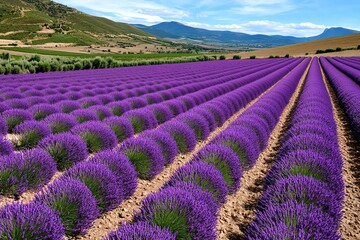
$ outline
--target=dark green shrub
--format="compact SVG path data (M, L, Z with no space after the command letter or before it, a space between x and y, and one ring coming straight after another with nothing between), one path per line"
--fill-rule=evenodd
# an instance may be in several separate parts
M336 52L341 51L342 51L342 48L341 47L337 47L335 51L338 51Z
M233 58L235 60L240 60L241 58L242 57L238 55L234 55Z
M219 60L226 60L226 57L223 55L222 54L219 58Z
M270 55L269 58L274 58L274 56L272 55Z
M31 56L29 60L30 62L33 61L40 62L41 58L39 55L35 55Z
M357 50L360 50L360 45L358 45L357 48Z
M291 56L288 54L287 54L283 57L288 58Z
M84 59L83 61L82 59L82 63L83 69L91 69L92 68L92 64L88 59Z
M317 50L315 54L321 54L326 52L323 50L319 50L321 49Z
M83 69L83 67L81 63L82 62L76 62L74 65L74 70L79 70Z
M101 60L103 60L99 57L97 57L93 59L92 62L92 66L95 70L96 69L100 68L101 64Z
M256 57L257 56L254 55L250 56L250 59L256 59Z

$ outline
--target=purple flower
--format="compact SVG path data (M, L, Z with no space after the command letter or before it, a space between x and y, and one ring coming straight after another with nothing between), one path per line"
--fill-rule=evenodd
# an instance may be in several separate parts
M131 122L126 119L126 118L114 116L115 117L109 117L103 120L103 123L107 125L116 135L117 137L118 143L120 143L124 140L133 136L134 134L134 130L132 125Z
M296 201L300 203L304 203L308 205L313 205L321 208L323 212L328 213L332 217L338 222L341 218L341 201L338 200L336 195L328 188L327 184L309 177L305 176L291 176L284 179L280 179L273 185L267 188L267 189L263 194L259 202L258 209L261 211L265 211L269 204L276 205L289 201Z
M230 147L238 157L241 163L243 169L249 169L253 167L260 153L260 148L256 143L254 146L252 139L254 138L248 138L255 133L248 131L244 128L240 130L240 127L230 127L212 140L211 143L219 144L225 146Z
M36 96L41 97L45 95L42 91L37 90L33 89L28 89L30 90L24 91L24 95L29 97L33 97Z
M113 97L113 98L115 101L119 101L127 98L126 97L126 96L120 92L113 92L109 94Z
M13 142L14 145L17 150L33 148L37 146L38 142L44 138L45 137L51 134L51 130L49 126L44 122L40 122L33 120L29 120L31 121L26 121L15 127L13 132L18 135L17 139Z
M139 133L145 130L152 129L156 127L157 127L157 121L153 112L149 110L143 109L139 110L134 110L126 112L123 116L124 118L128 119L131 123L134 129L134 133Z
M70 100L77 100L85 96L80 92L69 92L64 95Z
M94 111L87 109L79 109L72 112L71 115L75 116L76 120L77 118L78 123L84 123L88 121L99 121L99 118L95 111Z
M145 221L158 226L164 229L169 229L172 233L176 234L176 239L216 239L215 228L216 230L216 219L203 202L196 201L196 199L189 192L174 188L168 188L156 193L150 194L147 198L143 200L141 210L134 217L134 221Z
M0 159L3 156L9 155L14 152L14 148L12 144L10 143L12 142L10 142L5 139L1 137L0 138Z
M18 92L13 90L14 91L7 91L3 93L1 93L1 97L5 100L12 99L20 99L24 97L23 94L22 94Z
M39 104L46 104L49 102L43 97L39 97L36 96L32 97L27 97L23 99L26 100L28 102L29 106L33 106Z
M173 120L171 121L166 123L160 126L160 129L169 133L176 142L177 143L178 151L181 153L186 153L191 151L195 149L196 143L196 136L193 130L187 125L177 120Z
M154 114L157 120L158 124L161 124L173 118L174 116L174 115L168 106L164 104L155 104L157 105L153 105L149 106L149 108Z
M174 100L171 100L164 102L165 105L169 107L172 112L174 116L176 116L187 111L185 104L180 100L176 99L172 99Z
M77 101L81 104L82 109L83 108L89 108L90 106L101 105L102 105L102 102L98 99L95 97L85 97L87 98L83 98Z
M106 124L99 122L93 121L89 121L76 126L72 128L71 133L80 136L86 143L89 152L94 153L103 150L110 149L115 147L117 143L117 138L115 134Z
M158 174L162 171L165 163L165 161L160 148L155 141L149 139L141 138L129 138L122 143L117 149L119 151L126 155L135 167L138 174L139 178L147 180L151 180Z
M8 130L7 124L5 120L0 116L0 136L2 135L6 135Z
M11 109L11 107L6 104L2 102L0 102L0 114L1 114L5 111Z
M206 190L203 190L201 187L194 183L190 182L175 182L171 187L167 186L163 187L163 189L171 188L174 189L179 189L183 191L189 192L193 196L196 201L208 207L209 212L212 213L215 218L217 218L218 214L218 209L220 208L221 204L217 203L214 199L212 193Z
M65 170L69 168L73 165L81 161L85 160L88 155L86 143L80 137L67 133L61 133L59 134L51 135L42 140L37 146L42 149L52 156L55 161L57 165L58 170L61 171Z
M153 94L148 94L144 96L148 104L152 104L159 103L163 101L163 99L160 94L156 93L151 93Z
M198 107L196 108L195 108L190 112L194 112L204 117L206 120L209 127L210 132L214 131L216 129L217 125L214 115L208 110L202 107Z
M180 97L179 100L181 100L187 109L188 110L193 108L197 105L195 101L192 97L188 96L182 96L184 97Z
M127 100L129 103L131 107L131 109L135 109L140 108L147 106L147 101L142 97L135 97L131 98L127 99Z
M60 109L58 107L51 104L40 104L32 106L28 109L33 115L35 120L41 120L48 116L52 114L59 113L60 111Z
M226 199L226 195L228 194L226 183L221 173L217 168L212 165L205 162L191 162L181 167L174 173L170 179L164 186L173 186L177 182L190 182L198 185L204 190L209 191L213 196L217 203L224 203Z
M155 141L161 149L163 156L165 160L165 165L167 165L171 164L174 160L178 152L176 141L173 139L169 133L161 130L160 130L149 131L151 130L143 132L139 137L151 139Z
M3 118L6 122L9 134L10 133L12 133L14 128L23 122L27 120L33 120L33 116L32 115L29 111L25 110L17 109L11 109L3 112L2 115Z
M118 184L122 186L123 190L123 195L124 199L128 199L135 192L137 185L137 173L134 167L130 161L125 155L120 152L111 150L106 150L96 154L89 159L89 162L91 162L99 164L103 164L107 166L117 178Z
M30 105L29 104L25 99L9 99L11 100L7 100L3 102L5 104L10 107L14 109L28 109Z
M44 98L46 98L48 102L48 103L53 104L59 102L63 100L68 100L68 99L65 95L61 94L53 94L55 95L50 95Z
M44 204L42 204L31 202L32 203L25 204L17 203L9 204L0 209L0 235L2 239L43 239L62 240L65 233L64 228L57 213L56 213Z
M102 213L106 211L110 211L116 207L121 203L123 197L122 192L122 186L118 184L116 177L105 165L87 162L80 162L65 172L63 176L59 179L67 179L69 178L78 180L86 185L92 193L96 200L96 203Z
M66 113L70 113L75 110L80 109L81 107L80 103L76 102L78 101L70 100L66 100L56 103L56 105L59 109L60 107L61 112Z
M234 193L239 189L241 180L242 174L241 164L237 156L230 148L217 144L210 144L201 149L198 153L193 156L193 161L200 161L208 163L216 167L221 173L225 181L228 188L229 193Z
M246 230L246 239L271 239L274 234L272 230L277 228L279 225L287 229L288 233L297 236L293 239L324 239L335 240L340 239L337 233L337 223L326 213L325 213L319 208L312 205L290 201L277 205L269 204L265 212L258 212L254 221L250 224Z
M98 94L97 99L101 101L101 103L105 105L109 103L114 101L113 97L107 94L102 94L104 95L99 95Z
M130 104L126 101L118 101L116 102L112 102L106 105L108 107L109 107L112 112L115 116L120 116L124 113L130 110L131 108Z
M266 188L274 184L277 180L291 176L308 176L318 180L322 181L328 185L328 187L341 196L343 195L344 189L344 184L342 178L342 168L331 158L326 158L320 153L316 151L306 150L297 150L290 153L281 157L273 166L268 174L265 179L264 187Z
M6 156L3 156L0 162L0 195L9 194L19 195L28 190L35 190L41 187L45 184L48 183L56 171L56 165L53 159L45 152L39 149L33 149L31 150L23 151Z
M117 231L112 232L105 238L102 240L133 240L131 239L142 240L156 239L167 240L175 240L176 238L176 234L173 234L168 230L155 225L148 222L144 222L140 221L132 224L127 224L121 225Z
M87 109L94 111L98 116L98 117L101 121L105 118L113 116L113 114L109 108L105 106L92 106Z
M207 110L214 116L217 126L218 127L222 126L223 124L226 120L227 119L225 115L226 115L225 110L226 112L226 108L221 108L215 104L211 103L207 103L203 105L202 104L202 108L206 109Z
M193 112L191 113L186 113L179 115L176 119L186 124L187 125L194 131L197 138L197 140L204 140L209 136L210 132L208 124L204 117L203 117L200 115Z
M71 179L65 179L61 180L57 180L35 196L35 203L39 203L45 204L58 214L60 217L61 222L65 229L66 235L75 236L79 234L85 234L87 229L92 225L92 223L100 214L99 210L96 204L96 200L89 189L80 181Z
M45 122L50 126L52 133L58 133L67 132L76 125L78 124L76 117L72 115L61 113L55 113L57 114L53 114L45 118L44 121Z

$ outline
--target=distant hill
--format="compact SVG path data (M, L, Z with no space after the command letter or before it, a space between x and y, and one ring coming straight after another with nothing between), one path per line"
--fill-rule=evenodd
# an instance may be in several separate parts
M291 56L310 56L315 54L317 50L321 50L341 48L343 49L354 48L356 49L359 44L360 46L360 33L348 35L312 41L290 45L272 48L262 49L254 51L247 52L243 52L237 53L243 58L248 58L254 54L257 58L267 58L270 56L285 56L287 53ZM327 53L324 55L335 56L360 56L360 50L349 50L337 52ZM228 55L228 59L232 57L232 55ZM321 56L321 54L316 54L316 56Z
M48 0L7 0L5 1L0 1L0 39L12 39L35 44L54 43L71 43L79 45L102 44L108 44L109 42L124 41L131 39L132 42L137 41L141 41L141 38L147 39L154 36L126 23L115 22L105 18L92 16L58 3Z
M291 36L270 35L258 34L254 35L236 32L226 31L215 31L192 27L176 22L165 22L151 26L136 25L138 28L158 37L182 40L195 41L206 44L212 44L257 47L269 47L280 46L299 43L328 38L332 37L341 36L357 33L359 31L343 28L331 28L327 29L320 35L307 38L299 38Z

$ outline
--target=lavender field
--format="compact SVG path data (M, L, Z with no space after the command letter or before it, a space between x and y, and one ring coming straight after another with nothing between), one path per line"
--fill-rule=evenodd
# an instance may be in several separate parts
M0 239L236 239L360 239L358 216L360 209L359 197L360 115L360 57L316 57L312 58L284 58L216 61L121 68L0 76Z

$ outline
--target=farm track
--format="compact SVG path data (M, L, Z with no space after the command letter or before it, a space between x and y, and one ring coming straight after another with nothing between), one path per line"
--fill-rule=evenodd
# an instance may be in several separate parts
M338 100L335 93L326 77L322 68L321 69L326 87L331 99L335 121L336 120L338 140L343 160L343 178L345 186L345 193L342 214L343 214L339 232L344 239L360 239L360 229L359 227L360 223L359 219L360 211L360 161L359 163L360 155L360 143L356 140L349 124L349 121Z
M94 221L93 226L89 229L87 234L83 236L78 236L75 238L66 238L69 239L100 239L108 234L109 232L114 231L120 226L123 221L131 221L134 213L140 209L142 200L151 193L159 190L167 180L168 181L175 171L181 166L189 162L195 154L215 137L223 131L245 111L280 82L284 78L290 73L288 73L260 95L228 119L224 124L213 131L205 141L199 141L192 152L185 154L181 154L177 156L172 164L168 166L150 182L148 181L139 179L137 188L134 194L129 199L122 202L120 206L113 210L105 213L96 220Z
M301 94L311 63L310 62L291 98L280 117L279 121L270 135L267 147L259 156L254 167L248 171L244 172L241 182L240 189L235 194L229 195L226 202L219 210L219 216L217 224L217 239L245 239L244 233L247 226L255 218L255 209L258 203L258 200L263 192L263 182L265 177L270 169L272 164L275 160L276 155L281 143L281 139L287 128L288 123L291 119L292 113L296 106L297 101Z

